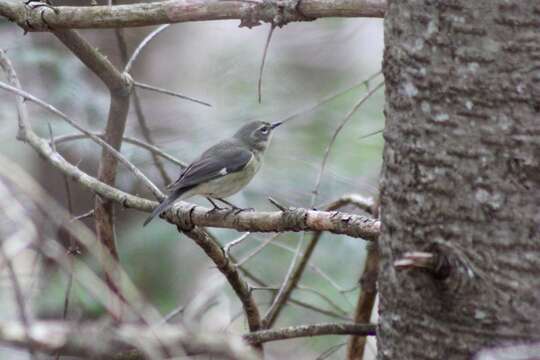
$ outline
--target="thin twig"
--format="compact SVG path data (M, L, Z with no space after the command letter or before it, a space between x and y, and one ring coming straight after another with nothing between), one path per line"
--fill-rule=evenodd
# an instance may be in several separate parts
M87 212L77 216L72 217L71 220L72 221L80 221L87 218L92 217L94 213L94 209L92 209L88 211Z
M80 222L71 222L65 208L61 206L44 191L35 181L9 160L0 155L1 171L2 176L8 179L19 192L23 192L29 198L33 199L36 205L47 217L53 226L64 226L65 230L75 236L88 252L92 256L96 258L102 256L100 251L101 245L96 242L95 234ZM144 298L138 291L125 272L120 268L120 273L127 297L126 302L137 319L142 319L148 323L153 323L162 317L150 304L145 302ZM81 262L81 267L79 272L74 273L76 278L80 279L80 284L106 306L108 290L102 280L91 269ZM69 269L69 264L65 255L65 249L54 241L46 240L36 249L45 253L48 257L53 259L65 270ZM137 311L135 307L142 310Z
M250 253L236 263L236 266L242 266L253 257L262 251L266 246L271 245L278 248L282 249L293 254L296 250L282 243L273 241L280 235L279 233L269 238L264 240L263 240L259 246ZM335 281L330 275L325 272L319 267L311 262L308 262L308 267L318 274L340 293L346 292L346 290Z
M334 345L326 350L320 355L314 360L323 360L329 357L340 349L348 343L344 342L336 345Z
M137 146L147 150L152 153L158 155L183 169L186 167L186 163L181 161L169 154L165 152L158 147L132 137L128 136L123 136L123 141ZM89 138L89 136L85 134L72 134L70 135L64 135L56 137L55 140L56 144L58 145L62 143L76 140ZM99 137L103 137L103 134L97 133L93 134Z
M132 54L130 58L128 59L126 63L123 71L127 73L129 73L134 62L137 58L141 52L150 41L163 31L171 25L169 24L165 24L160 26L145 37L139 44Z
M79 253L78 246L73 236L70 232L68 235L69 242L68 255L70 259L70 266L71 270L68 276L68 282L66 288L64 300L63 317L64 321L66 319L69 307L69 299L72 286L73 274L73 256ZM68 212L71 218L73 218L73 208L72 201L71 190L68 178L64 174L64 181L66 192L67 201L68 207Z
M312 206L318 194L322 178L329 156L331 149L339 134L344 127L360 107L363 104L378 90L384 85L384 81L378 84L372 89L365 94L353 107L337 127L332 136L329 143L326 148L319 172L317 176L316 184L312 196Z
M269 32L268 33L266 40L262 58L259 71L258 83L257 87L258 93L258 102L261 103L262 99L262 80L264 67L271 39L274 31L276 27L275 23L271 23Z
M140 180L147 186L158 199L163 199L164 195L142 172L118 151L100 138L78 124L65 114L50 104L32 95L27 92L4 83L0 81L0 88L16 94L35 103L56 115L60 117L72 126L83 133L95 142L107 149L115 158L121 162Z
M367 134L363 135L358 138L358 140L361 140L366 138L383 132L384 130L385 129L380 129L375 131L374 131Z
M255 249L250 253L236 263L236 266L241 266L243 265L253 257L257 255L259 253L269 244L281 234L276 234L266 239Z
M171 91L166 89L150 85L141 82L135 81L134 82L134 86L144 89L173 96L180 98L197 103L210 107L213 106L207 102L191 97L182 94L178 92Z
M18 279L11 260L6 255L0 243L0 255L3 259L6 265L15 296L15 301L17 305L20 321L23 325L24 332L26 340L30 342L30 323L25 305L24 296ZM31 347L28 349L32 357L32 359L36 359L36 355L34 349Z
M292 120L303 115L305 115L313 111L323 105L343 95L352 90L370 83L374 78L381 74L381 70L371 75L366 79L352 85L346 88L328 96L318 101L312 105L310 105L301 110L294 113L279 121L287 122Z
M324 294L316 289L298 284L295 288L302 291L310 292L316 295L329 305L340 314L343 316L346 316L348 312L335 303L334 301ZM250 290L255 291L268 291L275 292L279 291L279 287L263 286L250 286Z
M376 326L372 324L331 323L329 324L319 324L294 326L273 330L263 330L243 335L244 340L250 343L259 343L303 337L308 337L326 335L347 335L351 334L362 335L375 335L376 331Z
M291 297L288 303L291 305L295 305L321 314L330 317L343 320L351 320L350 318L339 314L333 311L325 309L319 307ZM243 272L246 277L257 284L262 287L268 287L268 285L262 280L256 276L250 271L244 267L238 267ZM236 259L232 258L233 262Z
M214 263L222 274L224 275L235 292L238 298L241 302L245 313L250 331L258 331L261 327L261 321L259 311L256 303L249 289L248 285L239 273L228 257L226 257L219 243L206 232L196 227L189 229L178 226L178 230L182 232L200 246L201 248ZM262 351L262 347L257 346L258 349Z
M250 232L246 232L236 239L233 240L226 244L223 248L224 252L226 257L230 258L230 251L232 248L233 247L239 244L245 240L250 234Z
M124 36L123 29L115 29L115 33L119 47L120 55L122 62L126 64L123 72L128 73L133 62L142 49L156 34L169 26L165 24L149 35L142 41L134 52L131 58L128 59L128 55L127 44ZM141 132L145 141L152 145L155 145L142 108L142 103L136 88L132 88L132 94L136 117L141 130ZM171 179L165 170L164 165L160 157L153 152L151 154L153 161L163 180L164 184L168 184L171 183Z

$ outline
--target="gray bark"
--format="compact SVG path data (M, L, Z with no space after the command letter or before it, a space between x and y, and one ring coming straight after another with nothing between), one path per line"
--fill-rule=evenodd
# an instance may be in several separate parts
M466 0L391 0L388 5L385 21L386 128L381 200L382 232L379 244L381 256L379 287L380 292L379 359L468 359L482 348L508 343L536 341L540 339L540 173L540 5L539 1ZM441 278L425 270L397 271L392 264L406 251L436 251L449 258L450 272Z

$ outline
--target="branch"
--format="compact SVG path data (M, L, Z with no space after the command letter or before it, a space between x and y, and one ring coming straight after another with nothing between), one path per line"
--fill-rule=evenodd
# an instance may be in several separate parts
M129 73L131 65L141 51L145 44L149 42L155 34L159 33L160 29L166 28L169 25L163 25L158 30L147 36L137 48L130 58L128 60L128 55L127 44L124 35L124 29L118 28L114 30L118 44L121 61L126 64L124 68L124 73ZM133 103L137 120L142 134L146 142L153 145L154 144L142 107L142 102L135 88L132 89L133 95ZM156 153L152 152L151 154L153 161L163 180L164 184L168 184L171 183L171 179L168 175L166 171L162 160Z
M350 335L350 334L366 336L372 336L376 334L376 325L370 324L334 323L326 324L305 325L295 326L274 330L263 330L244 335L243 339L249 343L260 343L281 340L303 337L307 337L327 335Z
M294 289L297 285L322 235L322 231L316 231L310 240L299 262L294 264L290 269L288 276L286 276L284 282L270 307L264 317L263 321L265 328L271 327L277 319L286 302L288 301ZM358 199L351 195L346 195L345 197L341 198L329 205L328 210L336 210L353 201L363 204L367 202ZM300 256L300 251L296 253ZM339 212L335 212L333 213L340 214ZM370 240L377 240L374 238Z
M100 145L114 157L122 162L134 175L137 178L151 190L156 197L163 198L164 196L158 188L134 165L117 150L112 147L102 139L106 135L98 135L91 132L79 125L73 120L63 113L51 105L39 99L17 87L5 84L0 81L0 89L6 90L16 94L25 99L31 101L55 114L63 119L72 126L84 134L79 137L87 137L91 139L95 142ZM39 139L44 140L36 136L24 116L19 116L19 129L18 138L23 141L29 141L29 137L35 136ZM5 68L5 64L4 59L7 59L0 49L0 67ZM52 152L57 153L51 144L49 147ZM57 140L55 143L58 144Z
M17 348L34 349L43 353L68 355L96 359L111 359L111 354L138 346L142 353L148 345L167 347L170 356L180 356L185 354L184 347L188 352L202 353L236 359L254 360L259 359L258 354L242 343L240 337L215 333L187 331L177 325L161 325L157 327L149 327L140 325L124 324L116 327L108 326L98 323L87 323L81 324L65 322L47 321L39 321L32 324L29 329L29 341L25 338L23 329L20 323L10 322L0 322L0 342ZM134 354L134 358L146 358L141 354Z
M256 304L248 285L241 277L234 264L229 261L219 243L212 238L205 232L198 228L194 228L188 229L178 226L179 230L196 242L205 252L208 256L215 264L221 273L225 276L241 302L246 315L250 331L255 331L260 329L261 325L260 315Z
M181 168L185 168L187 166L186 163L180 161L174 157L168 154L156 146L129 136L123 136L123 141L147 150L153 154L157 155L167 160ZM90 138L85 134L70 134L68 135L62 135L54 138L53 141L58 145L62 143L77 140ZM98 133L94 133L94 135L99 137L103 137L103 134Z
M213 106L212 105L204 101L191 97L182 94L178 92L176 92L150 85L135 81L134 86L147 90L165 94L176 97L193 102L209 107Z
M330 317L343 320L350 320L350 319L335 312L330 310L324 309L314 305L307 303L303 301L297 300L291 297L288 304L293 304L298 306L321 314ZM238 267L244 274L248 278L253 281L260 286L267 287L267 284L248 270L244 267ZM231 256L231 260L235 261L234 257Z
M307 21L327 17L372 17L383 18L386 8L386 0L317 0L283 1L270 0L266 1L248 1L182 0L172 0L148 3L139 3L126 5L106 6L73 6L41 7L29 12L23 1L0 0L0 16L4 16L28 31L48 31L49 29L110 28L144 26L193 21L237 19L242 21L240 26L254 27L262 22L273 23L279 18L279 26L296 21Z
M369 244L368 247L362 276L360 280L361 288L361 292L358 298L354 318L354 323L365 323L370 321L377 293L377 284L379 260L379 255L376 244ZM347 351L347 360L362 360L364 357L366 342L366 337L362 336L352 336L349 341Z
M26 339L21 324L17 322L0 322L0 342L19 348L32 348L45 353L53 353L58 352L65 355L106 357L117 351L132 347L135 343L142 345L159 338L164 346L178 351L178 346L186 347L189 352L203 352L209 354L223 355L239 359L258 359L257 354L252 351L235 336L230 334L198 333L184 330L177 325L170 325L166 324L151 328L145 326L130 324L125 324L115 327L90 322L82 324L52 321L39 321L33 323L29 329L30 340ZM319 324L294 326L273 330L264 330L245 334L241 337L247 344L254 344L305 337L332 335L351 335L372 336L376 334L376 324L329 323Z
M179 225L184 229L189 229L195 226L205 226L235 229L244 232L278 232L291 231L295 232L304 231L327 231L337 234L341 234L373 241L377 239L380 229L380 221L364 216L334 211L321 211L298 208L290 208L285 211L250 212L246 211L234 214L229 210L218 210L210 209L184 202L179 202L163 215L169 222ZM158 203L153 203L156 207Z

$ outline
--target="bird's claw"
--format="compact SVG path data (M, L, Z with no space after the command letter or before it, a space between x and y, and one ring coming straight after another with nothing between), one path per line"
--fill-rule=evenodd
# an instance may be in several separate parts
M26 0L24 4L28 7L33 10L39 8L46 8L50 9L56 13L57 14L61 11L56 8L55 8L49 0L41 0L43 1L37 0Z
M255 209L253 208L241 208L235 207L237 208L231 208L231 212L232 211L234 215L237 215L241 213L241 212L248 211L255 211Z
M52 30L52 27L48 23L44 16L47 9L52 10L55 14L59 14L60 10L54 7L49 0L42 0L44 1L36 0L28 0L23 3L32 11L40 8L40 17L42 22L45 26L45 30L46 29ZM29 30L34 30L37 28L28 20L25 21L27 29L26 28L25 34Z

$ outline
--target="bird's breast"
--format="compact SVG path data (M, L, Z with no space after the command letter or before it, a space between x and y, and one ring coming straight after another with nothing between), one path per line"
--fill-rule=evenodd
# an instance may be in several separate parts
M238 192L248 184L253 178L260 168L261 164L260 158L256 155L253 155L249 162L245 166L242 170L225 175L198 186L196 192L198 194L213 197L225 198Z

